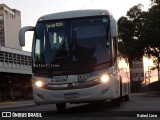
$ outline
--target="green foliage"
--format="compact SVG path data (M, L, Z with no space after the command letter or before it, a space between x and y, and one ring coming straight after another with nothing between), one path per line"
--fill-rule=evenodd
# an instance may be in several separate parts
M127 12L127 16L126 17L122 16L118 21L119 38L124 44L126 51L126 55L123 56L127 56L128 59L132 61L135 58L141 58L143 56L144 48L143 42L140 41L141 34L141 30L143 29L144 22L142 25L142 22L146 20L143 19L143 17L145 13L141 11L141 9L142 5L140 4L136 5L138 6L134 6ZM122 52L120 48L120 52ZM119 47L121 48L120 44ZM130 65L131 67L131 64Z
M160 0L151 0L152 4L154 4L158 5L159 4L160 6Z
M160 68L159 64L160 62L160 16L159 18L160 12L160 0L152 0L152 6L149 10L148 13L147 20L144 26L145 26L143 31L143 35L142 39L145 44L144 43L145 47L145 55L150 57L150 56L154 58L154 63L159 72ZM160 76L159 73L158 76ZM160 79L159 77L158 79Z
M159 38L160 34L160 19L159 14L160 16L160 5L153 5L149 10L148 15L147 19L148 17L148 19L145 25L145 29L143 34L143 38L142 38L146 44L145 45L146 50L145 51L146 55L151 56L153 56L159 59L160 59L160 36Z
M122 53L125 58L128 59L129 64L131 72L130 70L131 87L131 91L133 92L134 91L136 87L135 88L135 83L133 83L132 76L132 63L133 59L138 58L142 58L142 57L144 53L144 45L141 39L141 32L145 23L144 22L146 21L146 17L143 17L146 13L141 10L142 5L140 4L136 5L138 6L133 6L128 12L127 10L127 15L126 17L122 16L118 21L119 41L119 49L120 53ZM123 51L126 50L126 52ZM125 46L122 46L123 45ZM137 84L136 85L137 87Z
M154 62L158 69L159 71L160 53L160 0L151 0L152 4L151 8L146 12L141 10L142 5L140 4L137 5L132 7L129 11L127 11L126 17L122 16L118 21L119 33L119 37L120 41L124 43L125 48L127 52L125 53L122 52L129 60L129 61L133 60L134 58L138 58L143 56L144 55L155 58ZM128 62L130 63L130 66L132 69L131 62ZM120 51L124 50L122 49L120 49Z

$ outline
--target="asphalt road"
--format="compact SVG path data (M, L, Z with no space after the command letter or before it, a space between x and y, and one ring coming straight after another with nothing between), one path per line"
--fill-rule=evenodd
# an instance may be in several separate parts
M148 95L144 93L138 93L134 94L130 94L130 101L126 102L122 102L120 107L117 108L112 106L109 101L104 103L84 104L67 104L67 110L63 113L58 113L54 104L44 105L35 105L32 100L30 101L26 101L16 102L12 104L0 104L0 111L3 112L11 112L12 116L12 117L7 119L18 119L30 119L32 118L25 118L29 116L32 117L32 113L36 113L35 116L37 115L38 116L36 117L31 119L37 120L45 119L46 120L51 120L49 119L56 120L83 120L81 119L90 120L138 120L136 119L145 120L160 120L160 96ZM21 113L18 115L22 116L22 114L24 118L20 117L17 117L18 114L15 113ZM7 118L0 118L1 119L5 119Z

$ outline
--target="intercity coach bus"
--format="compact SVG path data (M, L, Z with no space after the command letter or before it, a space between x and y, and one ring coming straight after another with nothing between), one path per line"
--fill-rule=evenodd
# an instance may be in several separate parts
M66 103L90 103L90 102L111 100L112 106L119 106L122 99L127 101L129 100L130 82L128 72L129 74L129 69L125 67L125 70L119 65L121 60L119 59L118 46L118 40L117 38L118 34L117 25L116 21L110 12L106 10L95 10L79 10L56 13L45 15L39 18L35 27L29 26L24 27L20 29L19 36L20 46L25 46L25 31L32 31L34 32L32 48L32 69L33 73L32 78L33 93L33 97L35 104L50 104L52 103L56 105L58 111L64 111L66 108ZM126 66L128 66L126 62Z

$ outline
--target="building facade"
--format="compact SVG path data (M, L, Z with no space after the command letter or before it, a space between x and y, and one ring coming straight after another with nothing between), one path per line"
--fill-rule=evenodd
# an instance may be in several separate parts
M18 34L21 27L21 15L19 10L13 9L10 8L4 4L0 4L0 98L11 99L27 98L32 97L31 77L32 73L31 62L31 53L26 51L22 51L22 47L19 44Z
M10 8L4 4L0 4L0 46L1 46L17 49L22 50L22 47L19 45L18 34L21 27L21 15L20 11L16 10L17 9L12 9Z

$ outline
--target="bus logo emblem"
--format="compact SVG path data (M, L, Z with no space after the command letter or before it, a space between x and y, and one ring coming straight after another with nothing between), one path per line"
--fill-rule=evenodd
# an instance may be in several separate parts
M87 74L83 75L79 75L79 80L82 81L80 80L85 80L89 78L89 75Z
M73 56L72 61L74 61L74 62L78 60L75 56Z

